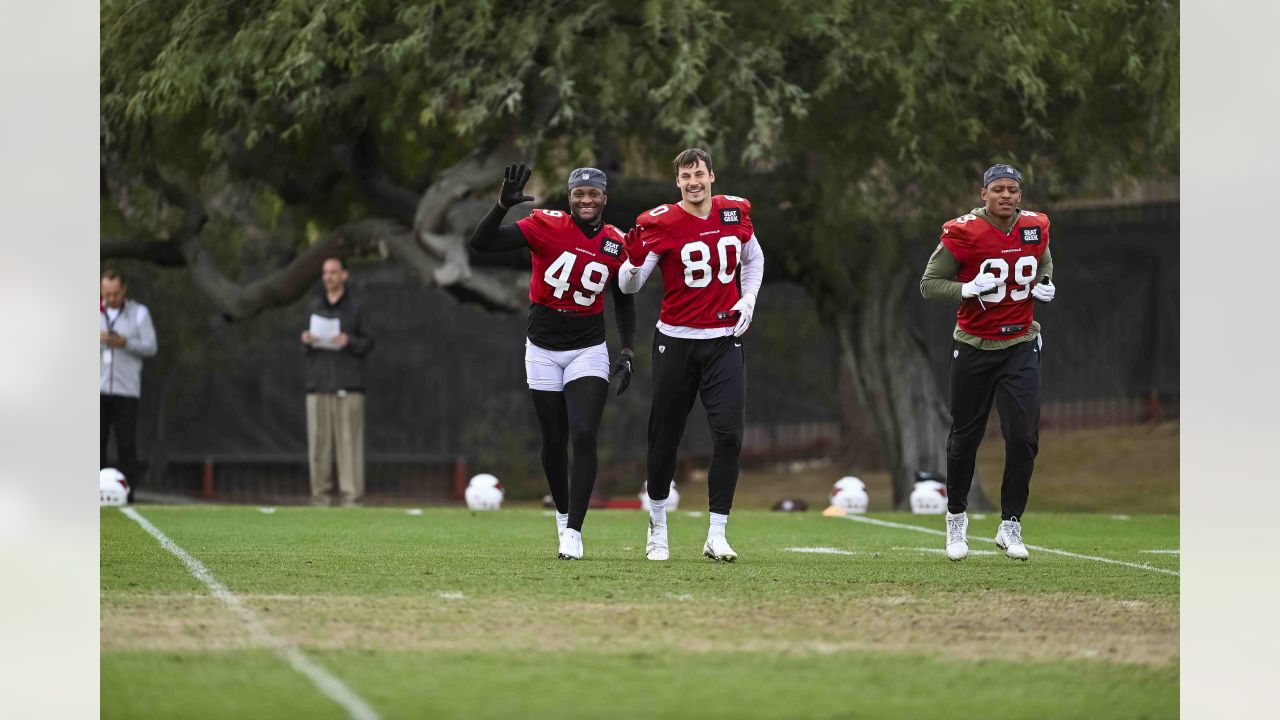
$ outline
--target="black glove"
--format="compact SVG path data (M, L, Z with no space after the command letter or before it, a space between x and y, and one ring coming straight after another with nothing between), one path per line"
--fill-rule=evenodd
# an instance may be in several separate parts
M518 204L534 200L533 196L524 195L524 187L531 176L531 169L523 163L506 166L498 204L506 210Z
M629 386L632 375L632 370L633 352L629 349L623 349L613 367L612 378L622 378L616 394L618 396L625 392Z

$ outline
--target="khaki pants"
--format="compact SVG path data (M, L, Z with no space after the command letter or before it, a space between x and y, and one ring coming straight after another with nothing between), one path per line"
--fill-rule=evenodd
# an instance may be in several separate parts
M365 489L364 460L364 394L357 392L340 393L315 393L306 395L308 443L312 504L328 505L332 485L335 454L338 473L338 484L342 505L354 505L363 498Z

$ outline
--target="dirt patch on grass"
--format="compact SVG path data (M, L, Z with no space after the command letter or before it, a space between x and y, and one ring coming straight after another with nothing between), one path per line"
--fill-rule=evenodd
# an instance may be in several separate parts
M922 653L969 660L992 659L1038 661L1081 659L1163 666L1179 662L1179 615L1176 601L1137 601L1053 595L1013 595L989 592L849 598L844 596L819 597L784 606L774 603L715 604L694 598L661 597L646 603L520 601L430 596L400 597L241 595L275 636L308 649L603 652L607 653L738 652L798 655L859 651ZM107 595L103 596L101 650L209 651L239 649L253 646L239 619L211 597L195 595Z
M100 652L142 649L181 652L249 649L256 646L242 620L214 597L207 595L184 594L149 595L104 593L101 600L100 621Z

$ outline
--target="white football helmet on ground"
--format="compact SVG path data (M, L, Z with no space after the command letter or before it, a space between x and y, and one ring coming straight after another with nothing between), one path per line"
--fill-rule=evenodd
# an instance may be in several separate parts
M922 471L917 473L915 484L909 499L911 509L914 514L944 514L948 512L947 495L947 490L944 478L934 473Z
M464 494L467 506L471 511L492 510L499 510L506 494L497 477L487 473L476 474L471 478Z
M672 480L669 493L666 504L666 510L671 511L678 510L680 498L674 479ZM650 499L647 490L647 481L645 481L639 494L642 505L642 509L646 512L650 510Z
M855 476L845 476L836 481L830 494L830 505L841 507L848 513L864 514L868 511L869 498L865 488L865 483Z
M127 478L118 470L113 468L102 468L100 472L100 506L122 506L127 504L128 492Z

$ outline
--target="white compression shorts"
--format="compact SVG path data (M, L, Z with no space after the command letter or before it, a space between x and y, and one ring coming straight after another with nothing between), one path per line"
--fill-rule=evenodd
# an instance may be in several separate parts
M563 392L564 384L583 377L598 377L608 382L611 366L606 342L591 347L562 351L547 350L526 339L525 363L528 387L533 390Z

